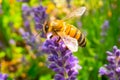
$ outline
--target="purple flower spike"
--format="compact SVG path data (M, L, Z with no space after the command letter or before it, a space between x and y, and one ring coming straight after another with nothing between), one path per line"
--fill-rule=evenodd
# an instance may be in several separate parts
M107 72L106 68L102 67L99 69L99 71L100 75L104 75L108 73Z
M0 73L0 80L7 80L8 75L6 74L4 74Z
M19 2L29 2L31 0L16 0Z
M109 21L107 20L106 20L103 25L102 28L104 30L108 29L109 25Z
M44 38L47 36L43 33L43 25L46 19L47 19L46 8L40 5L40 6L33 8L32 9L33 14L32 15L34 19L35 23L35 27L37 31L38 30L42 32L41 33L40 36Z
M104 75L108 77L109 79L110 80L120 80L120 49L118 49L115 45L113 48L113 51L111 52L108 51L106 52L108 56L107 58L108 62L109 63L105 65L99 69L99 71L100 75Z
M25 29L30 33L31 33L30 24L30 19L29 19L31 16L31 12L32 14L31 9L27 4L22 4L22 15L23 19L24 23L23 21Z
M120 55L120 50L116 50L115 54L118 58Z
M101 41L102 42L106 41L105 40L105 36L107 36L107 32L109 27L109 20L105 20L101 27L101 33L100 34L102 38Z
M45 11L47 10L44 8L44 7L40 5L40 6L37 7L32 9L35 22L36 28L37 30L41 30L43 26L42 26L44 23L47 17L47 15Z
M60 41L58 41L59 37L57 36L52 37L51 39L47 39L43 45L43 49L44 51L49 53L48 56L48 60L50 63L48 67L52 69L52 70L56 72L56 74L54 78L56 80L76 80L76 77L78 73L78 70L82 68L78 65L78 59L75 57L73 55L71 51L67 49L65 45L62 40Z

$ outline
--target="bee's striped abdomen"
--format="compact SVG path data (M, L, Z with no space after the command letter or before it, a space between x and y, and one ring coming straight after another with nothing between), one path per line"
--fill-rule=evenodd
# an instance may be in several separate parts
M77 29L72 26L74 25L71 25L67 24L66 27L66 31L65 29L66 34L74 38L75 38L75 37L77 30Z
M79 30L72 25L67 24L65 27L66 27L66 30L65 31L68 36L69 34L69 36L77 39L78 43L79 46L84 47L86 46L86 42L84 34L81 33L80 30Z
M84 47L86 46L86 42L84 34L81 33L79 38L78 41L79 46Z

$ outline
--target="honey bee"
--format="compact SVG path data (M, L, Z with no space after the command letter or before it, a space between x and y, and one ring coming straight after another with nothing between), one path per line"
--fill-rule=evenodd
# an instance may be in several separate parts
M43 28L43 31L47 34L51 33L52 35L52 36L57 35L62 39L64 43L67 47L67 48L73 52L76 52L78 50L78 46L85 47L86 45L86 40L84 34L74 26L65 22L66 19L70 19L70 18L82 16L86 9L86 7L81 7L71 13L67 16L61 20L46 21ZM47 38L51 38L51 36L50 36Z

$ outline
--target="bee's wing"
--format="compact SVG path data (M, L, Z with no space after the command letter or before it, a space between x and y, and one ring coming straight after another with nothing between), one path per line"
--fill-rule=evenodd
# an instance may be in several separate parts
M83 15L86 10L86 7L81 7L77 9L69 14L64 18L62 19L65 20L75 17L79 17Z
M70 35L65 35L65 33L61 32L56 33L60 36L64 43L68 48L70 50L73 52L79 51L78 50L78 43L76 39L69 36Z

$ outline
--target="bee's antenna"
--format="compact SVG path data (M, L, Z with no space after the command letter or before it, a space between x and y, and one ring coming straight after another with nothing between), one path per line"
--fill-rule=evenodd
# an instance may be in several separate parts
M36 38L40 33L42 31L39 31L34 37Z

